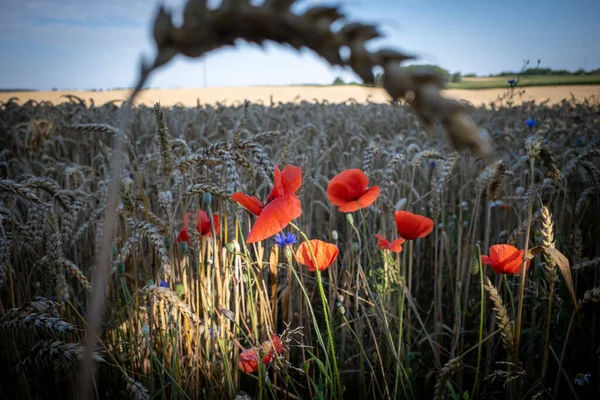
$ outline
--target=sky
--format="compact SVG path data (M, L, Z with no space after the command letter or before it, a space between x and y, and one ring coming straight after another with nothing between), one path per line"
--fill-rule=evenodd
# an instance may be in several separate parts
M340 5L348 20L379 24L383 38L372 41L370 49L394 48L419 57L413 62L437 64L451 72L472 73L483 75L505 71L518 71L526 58L534 65L539 58L543 67L572 70L600 68L600 25L596 22L600 11L600 0L453 0L344 0L334 1L304 0L293 6L296 13L313 4ZM134 86L142 56L153 57L155 50L152 37L152 24L160 3L171 10L176 18L180 18L185 0L0 0L0 88L14 88L74 90L105 89ZM165 88L184 88L331 83L338 76L347 81L359 81L358 77L346 69L331 67L309 50L300 51L276 44L261 47L241 42L235 47L223 48L210 53L202 60L178 56L166 66L154 72L147 86ZM221 1L213 0L210 5L217 5Z

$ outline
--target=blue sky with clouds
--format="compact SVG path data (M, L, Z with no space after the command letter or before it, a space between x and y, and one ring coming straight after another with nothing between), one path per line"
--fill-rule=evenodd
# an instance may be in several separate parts
M543 66L573 70L585 67L591 69L600 68L600 25L597 21L600 14L600 0L506 0L500 1L478 0L347 0L333 1L303 0L294 8L298 10L309 4L339 4L351 19L380 25L385 38L373 42L372 47L394 47L420 57L419 62L435 63L453 72L486 74L520 69L524 59L541 60ZM141 54L152 55L151 23L159 4L165 4L180 16L184 0L71 0L0 0L0 88L77 89L131 87L138 71ZM205 71L208 87L329 83L337 76L350 80L359 80L352 73L331 67L307 50L299 52L277 45L269 45L264 48L242 43L236 48L222 49L209 54L204 61L185 59L180 55L167 66L157 71L148 84L153 87L173 88L182 87L203 87Z

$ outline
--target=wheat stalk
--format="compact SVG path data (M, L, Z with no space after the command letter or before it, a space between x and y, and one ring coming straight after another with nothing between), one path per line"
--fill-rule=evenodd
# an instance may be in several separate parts
M509 318L507 310L503 303L501 296L491 282L488 277L485 277L484 287L487 291L494 306L493 309L495 313L495 317L498 325L501 330L503 344L509 355L512 355L514 350L514 339L513 326L512 322Z

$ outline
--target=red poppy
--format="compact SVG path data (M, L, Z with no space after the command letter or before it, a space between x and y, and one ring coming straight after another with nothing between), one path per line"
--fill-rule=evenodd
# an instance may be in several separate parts
M522 269L522 265L524 250L519 250L514 246L506 244L492 245L489 250L491 256L482 255L481 258L482 264L491 265L494 271L499 274L507 274L520 275ZM531 260L528 260L526 266L526 270L530 267Z
M204 211L198 211L196 218L196 230L203 235L211 235L211 222L206 212ZM214 223L215 234L218 234L220 226L219 223L219 216L213 213L213 225Z
M242 351L239 356L238 364L238 368L244 372L248 373L252 373L258 371L258 359L257 354L260 349L251 348Z
M361 170L357 169L347 169L334 177L329 183L327 189L327 195L330 202L338 207L338 211L347 213L356 211L360 208L364 208L369 206L377 199L381 189L377 186L367 188L369 180Z
M273 360L277 356L282 353L284 349L283 344L279 336L273 333L270 340L263 342L261 350L261 356L263 356L262 360L263 364L267 364Z
M388 241L383 235L377 234L375 235L378 240L378 248L382 250L389 250L396 253L401 253L403 249L402 248L402 244L406 241L404 240L406 239L402 238L397 239L392 242Z
M206 212L204 211L197 211L196 216L196 229L198 233L204 236L206 235L211 236L211 222ZM178 234L176 241L189 243L190 235L189 236L188 226L190 213L186 213L184 217L184 225ZM215 234L218 234L220 225L219 224L220 220L218 215L213 214L213 222L215 230Z
M406 211L396 211L394 214L398 235L407 240L412 240L425 237L432 232L435 223L429 218Z
M189 234L187 225L184 225L183 227L178 234L176 239L177 243L184 242L188 243L189 244L190 235Z
M321 271L327 269L335 260L340 252L336 245L317 240L310 240L309 242L316 260L316 265L315 264L310 252L309 248L306 242L303 242L298 248L296 252L296 258L299 263L308 267L308 271L316 271L316 267Z
M301 168L294 166L286 166L281 172L276 165L274 171L274 185L264 204L258 198L239 192L233 194L231 198L240 204L258 217L248 236L246 243L252 243L266 239L276 234L282 230L293 220L301 216L302 212L301 208L301 204L296 194L302 183L302 172Z

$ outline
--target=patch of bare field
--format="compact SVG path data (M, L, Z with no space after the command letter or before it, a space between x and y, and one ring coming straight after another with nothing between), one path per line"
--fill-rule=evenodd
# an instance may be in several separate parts
M278 86L276 87L240 87L218 88L160 89L150 89L141 92L137 99L138 104L152 105L159 101L162 106L170 106L178 104L185 106L194 106L198 104L215 104L219 102L225 105L239 104L245 100L269 104L271 100L275 102L324 101L338 103L353 99L360 103L369 100L376 103L386 103L390 98L383 89L357 86L333 86L329 87L307 86ZM593 96L600 99L600 85L575 85L573 86L547 86L526 88L522 97L515 96L515 104L525 101L533 101L540 102L548 100L548 104L554 104L574 96L578 102ZM30 92L8 92L0 93L0 101L6 101L12 97L16 97L23 103L29 100L48 101L55 104L69 101L64 95L72 94L85 100L92 99L97 106L113 100L123 100L129 92L125 90L102 92L80 91ZM489 104L505 94L507 89L468 90L464 89L452 89L443 91L446 96L471 102L475 106Z

